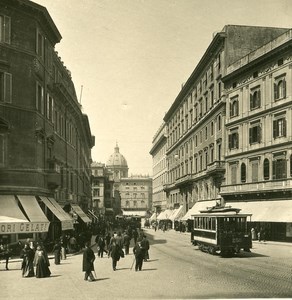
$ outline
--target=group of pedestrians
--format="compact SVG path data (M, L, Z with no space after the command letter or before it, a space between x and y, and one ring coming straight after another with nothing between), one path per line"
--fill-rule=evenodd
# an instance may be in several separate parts
M149 258L149 251L150 245L148 240L146 236L142 230L138 232L136 229L132 231L126 230L123 234L120 232L117 233L115 232L110 236L109 232L106 236L97 236L95 240L97 247L97 253L98 257L102 258L104 253L106 253L108 257L112 259L112 267L113 271L117 271L117 265L118 261L126 255L129 255L129 250L132 237L134 242L133 253L135 258L133 262L132 268L135 261L135 271L142 271L143 261L147 261ZM86 243L83 255L82 269L85 273L84 280L91 282L95 280L92 272L94 272L94 266L95 256L94 251L90 248L90 243Z
M40 278L49 277L51 274L49 267L50 265L47 253L45 249L42 245L37 245L37 247L35 251L31 247L29 243L30 242L26 242L23 249L22 249L20 254L20 258L22 258L22 263L21 267L22 273L22 277L26 278L29 277L33 277ZM35 270L34 272L34 268L35 266Z

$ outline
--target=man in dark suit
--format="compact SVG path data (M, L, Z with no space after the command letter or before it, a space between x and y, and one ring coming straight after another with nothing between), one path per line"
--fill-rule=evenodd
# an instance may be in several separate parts
M94 264L95 256L93 251L90 247L90 242L88 242L85 244L85 248L83 254L83 270L85 273L85 275L84 280L93 281L95 281L95 279L92 273L93 270L94 272Z

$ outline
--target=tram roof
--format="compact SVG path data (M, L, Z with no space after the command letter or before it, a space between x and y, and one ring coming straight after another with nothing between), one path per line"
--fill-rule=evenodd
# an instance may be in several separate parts
M227 212L221 213L223 212L215 212L211 213L205 213L190 215L193 217L245 217L252 216L252 214L250 214L244 213L246 214L241 213Z

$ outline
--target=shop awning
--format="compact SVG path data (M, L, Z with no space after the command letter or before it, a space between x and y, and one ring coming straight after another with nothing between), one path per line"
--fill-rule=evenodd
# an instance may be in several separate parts
M71 206L75 213L81 218L83 222L88 223L92 222L91 221L85 213L79 206L75 204L71 204Z
M241 209L240 213L248 213L252 214L251 219L252 222L275 222L292 223L292 202L291 198L286 200L276 200L272 201L268 200L264 201L260 201L238 202L226 202L226 206L230 206Z
M168 218L172 221L174 221L181 218L183 214L183 205L180 205L180 207L174 210L172 215Z
M62 230L71 230L74 228L73 225L73 220L62 208L56 201L56 200L52 198L42 197L43 196L40 197L43 202L49 209L60 221L61 222Z
M209 200L205 201L199 201L194 204L192 208L188 210L188 212L180 219L183 221L185 221L189 219L192 219L192 215L199 214L201 210L205 210L207 207L211 207L216 205L217 201L215 200Z
M122 210L123 216L138 216L145 217L147 213L146 211L132 211Z
M34 232L47 232L49 227L50 222L49 221L39 205L37 199L33 196L21 195L17 195L17 197L23 208L27 216L29 221L31 224L31 228L30 229Z
M35 197L33 196L21 196L22 202L18 203L19 198L17 198L13 195L0 195L0 234L32 233L43 232L47 232L49 228L49 221L41 210ZM20 207L20 203L24 210L22 211Z
M149 219L150 223L152 220L156 220L156 212L154 212Z
M169 219L169 218L173 212L172 210L168 209L162 212L157 216L157 220L164 220Z
M98 217L90 210L88 210L88 217L92 219L93 220L94 220L98 221Z

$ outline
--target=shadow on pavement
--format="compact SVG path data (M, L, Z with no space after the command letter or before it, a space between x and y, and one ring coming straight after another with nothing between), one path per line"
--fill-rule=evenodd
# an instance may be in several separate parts
M147 262L159 261L158 260L160 259L148 259Z
M153 268L149 269L142 269L142 271L153 271L158 269L156 268Z
M49 275L51 276L45 278L56 277L61 277L63 275Z
M98 278L94 281L101 281L111 279L109 278Z
M117 268L116 271L125 270L129 270L131 268Z

